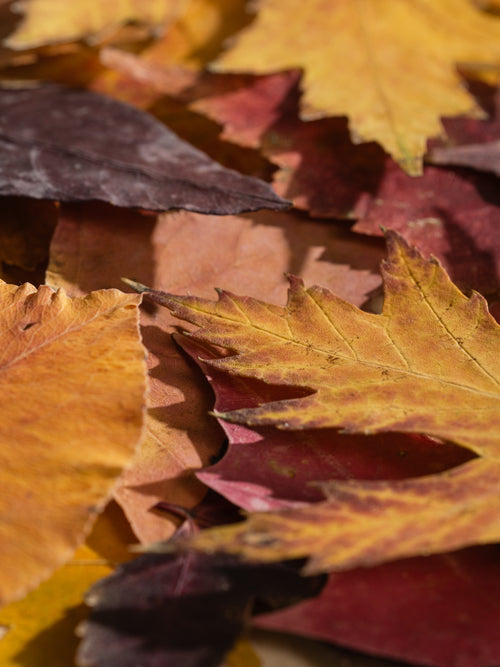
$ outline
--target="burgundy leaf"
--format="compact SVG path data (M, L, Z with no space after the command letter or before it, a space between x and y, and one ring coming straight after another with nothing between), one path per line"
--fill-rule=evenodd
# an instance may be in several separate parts
M255 621L262 627L299 634L340 644L378 655L382 655L414 664L438 667L492 667L497 664L500 653L500 546L479 546L451 553L401 560L370 568L361 568L331 575L328 583L319 597L291 608L260 617Z

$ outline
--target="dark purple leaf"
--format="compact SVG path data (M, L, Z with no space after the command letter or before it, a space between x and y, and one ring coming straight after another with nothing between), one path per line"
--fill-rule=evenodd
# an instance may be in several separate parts
M496 176L500 176L500 141L494 141L489 143L470 144L459 146L439 148L435 148L426 158L427 161L437 165L447 165L469 167L478 170L493 172Z
M218 667L240 633L255 603L258 611L272 610L319 593L325 579L321 577L303 577L299 574L300 564L277 564L271 565L243 564L233 556L184 553L180 554L147 554L122 566L111 576L101 581L89 591L88 602L92 607L91 618L84 626L84 639L78 654L78 664L82 666L108 667Z
M92 92L53 85L45 85L27 89L0 89L0 194L67 201L90 200L103 200L118 206L158 210L181 209L214 214L231 214L264 208L281 209L288 207L288 202L278 197L266 183L225 168L179 138L151 116L128 105Z

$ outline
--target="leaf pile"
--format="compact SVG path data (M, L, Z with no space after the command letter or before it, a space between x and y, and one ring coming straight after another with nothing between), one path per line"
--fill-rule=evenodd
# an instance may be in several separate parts
M148 3L28 0L1 3L0 60L0 375L3 386L0 462L0 662L8 667L160 667L256 667L287 663L367 666L492 667L499 657L500 587L500 283L498 156L500 136L500 20L496 4L469 0L326 0L300 3L295 0L172 0Z

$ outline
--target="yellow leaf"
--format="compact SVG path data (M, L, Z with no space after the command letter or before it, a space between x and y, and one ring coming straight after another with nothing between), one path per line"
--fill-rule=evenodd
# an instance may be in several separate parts
M25 15L22 23L16 31L5 43L11 49L27 49L52 43L73 41L85 38L99 39L103 32L112 32L127 22L134 21L154 27L158 27L174 17L176 12L183 8L185 0L152 0L145 2L138 0L113 0L104 2L100 0L74 0L62 3L58 0L26 0L19 4Z
M500 537L500 461L480 458L439 474L415 479L383 482L373 481L330 482L321 485L329 500L298 508L250 514L245 522L203 531L188 543L194 548L208 552L221 551L242 555L247 558L268 561L310 557L305 569L308 574L367 566L406 557L450 551L471 545L498 542Z
M111 573L115 564L131 559L127 546L135 541L127 521L116 505L111 503L99 517L86 544L79 549L68 563L54 573L52 577L21 600L4 607L0 613L0 625L7 626L7 633L0 641L0 664L4 667L71 667L78 640L75 631L77 624L87 616L83 597L92 584Z
M308 573L376 564L385 560L452 550L471 544L500 541L500 327L489 314L485 300L478 293L467 298L456 288L436 259L426 260L394 232L388 232L389 258L383 264L385 299L382 315L363 312L318 286L306 290L298 279L293 280L286 309L221 291L217 304L194 297L176 297L160 292L149 292L155 301L168 306L173 313L201 327L195 338L232 350L233 355L205 362L233 374L256 378L274 385L289 385L309 390L309 395L218 414L223 419L254 425L272 424L284 430L331 426L366 434L385 431L422 432L467 446L481 456L445 473L415 479L384 482L355 481L322 483L327 501L282 511L251 514L247 522L200 532L189 544L209 552L221 550L267 561L309 557Z
M90 529L94 519L105 503L119 474L129 462L142 435L146 376L144 354L138 331L138 299L117 290L102 290L81 298L69 299L62 290L55 292L45 285L37 289L27 283L20 287L0 283L0 390L4 398L0 412L0 430L2 445L0 453L0 602L5 603L20 598L69 559Z
M457 63L500 64L500 19L479 12L468 0L318 0L305 3L300 0L259 0L256 20L241 33L237 43L215 63L219 71L247 71L261 74L294 68L303 68L303 117L308 118L347 114L354 141L378 141L410 174L420 174L427 138L442 133L440 117L466 114L478 117L480 113L474 101L465 90L455 68Z

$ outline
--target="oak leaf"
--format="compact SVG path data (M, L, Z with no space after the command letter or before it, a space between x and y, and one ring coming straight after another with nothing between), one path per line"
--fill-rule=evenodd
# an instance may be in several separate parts
M472 98L463 88L454 66L459 62L499 63L500 22L495 18L482 13L465 0L384 2L369 0L334 0L304 4L297 0L260 0L255 21L239 35L237 42L215 62L218 71L269 73L287 69L304 68L302 115L308 118L341 115L348 115L353 138L357 141L377 141L410 173L419 175L427 138L442 133L440 117L462 114L476 115L480 113Z
M2 603L17 599L36 586L69 558L91 528L94 519L108 498L119 474L129 462L142 435L145 404L145 362L138 330L138 300L117 290L102 290L81 298L70 299L62 290L55 292L46 285L36 289L28 283L20 287L0 283L1 329L0 383L5 400L1 412L2 450L0 456L0 510L2 515L0 569L0 599Z
M500 330L479 293L467 298L455 287L436 260L427 261L393 232L388 232L389 257L382 267L386 299L381 316L364 313L319 287L305 290L301 282L293 279L286 309L221 292L216 304L194 297L182 297L150 292L155 301L168 306L175 314L201 327L195 337L229 349L234 354L207 363L230 373L309 390L309 395L216 414L227 420L254 425L274 424L283 430L333 426L348 432L376 433L386 431L421 432L468 447L481 457L438 475L391 482L332 482L320 484L328 500L301 508L253 514L246 523L203 532L194 540L198 548L242 553L251 558L274 559L310 556L308 571L349 568L407 556L451 550L470 544L496 541L500 537L499 490L500 461L498 451L500 357L498 353Z

